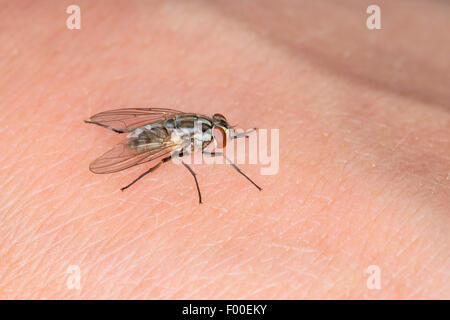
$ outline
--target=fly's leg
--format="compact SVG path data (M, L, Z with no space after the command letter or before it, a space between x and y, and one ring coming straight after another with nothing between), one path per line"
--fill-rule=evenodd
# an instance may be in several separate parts
M119 130L103 124L98 123L93 121L86 120L83 122L90 124L95 124L102 127L106 128L120 134L121 133L125 133L126 131Z
M123 191L131 186L146 175L156 170L162 163L166 162L171 159L171 156L164 158L157 164L146 171L140 175L130 183L126 186L120 189L122 191Z
M254 128L246 132L236 134L236 135L229 137L232 139L240 138L244 137L247 138L249 137L248 134L254 131L256 131L256 128Z
M244 173L229 159L225 156L225 158L230 165L239 173L242 175L249 181L260 191L263 189L260 187L253 181ZM216 156L224 156L222 152L213 152L203 151L204 154L215 157Z
M170 157L163 158L160 162L143 173L134 180L129 184L121 189L121 191L123 191L131 186L146 175L156 170L162 164L168 161L172 158L172 156L168 156ZM196 186L198 193L199 199L199 203L202 203L201 193L199 187L195 172L187 164L182 161L182 163L188 170L193 176L196 184ZM181 152L177 155L172 155L174 156L181 157L183 156L183 152Z
M182 161L182 163L188 170L192 175L194 178L196 185L196 186L198 193L199 201L200 205L202 203L202 199L200 190L196 175L196 174L189 165Z
M182 163L188 170L192 175L194 178L198 194L200 204L202 203L202 199L200 190L196 174L191 167L184 162L182 160ZM180 153L173 153L172 156L173 157L175 156L180 158L184 156L183 151L178 152Z

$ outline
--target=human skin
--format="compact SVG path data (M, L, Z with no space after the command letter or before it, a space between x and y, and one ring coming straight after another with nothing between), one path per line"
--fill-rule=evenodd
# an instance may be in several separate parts
M450 165L450 34L450 7L443 1L375 1L380 5L382 30L369 30L366 25L368 1L104 1L2 1L0 13L0 105L1 154L0 159L0 298L51 299L119 298L124 299L262 299L345 298L357 299L450 298ZM118 190L149 167L144 165L110 175L95 175L88 170L89 163L123 138L115 133L100 127L87 125L82 122L97 112L120 107L167 107L210 115L218 112L243 128L280 129L280 169L276 175L260 175L261 165L241 164L242 170L263 187L261 193L227 165L194 165L205 202L199 206L192 176L181 166L169 162L125 192ZM81 30L66 29L67 7L73 3L81 7ZM372 264L381 270L381 289L371 291L366 271ZM81 290L70 288L71 266L79 266Z

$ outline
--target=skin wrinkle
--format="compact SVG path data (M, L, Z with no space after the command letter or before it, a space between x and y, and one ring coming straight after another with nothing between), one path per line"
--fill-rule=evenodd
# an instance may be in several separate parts
M177 266L177 267L166 275L162 277L157 281L153 284L156 287L160 286L161 284L162 283L169 279L171 279L173 275L177 274L181 269L182 267L181 265Z
M265 20L257 21L252 17L259 17L258 13L263 12L267 6L263 5L257 6L252 6L252 10L237 10L232 7L238 7L243 4L249 2L235 3L225 6L220 1L212 3L219 10L226 13L228 17L239 20L240 22L245 21L246 25L256 30L269 30L271 37L266 38L274 41L278 46L281 44L291 49L293 53L306 55L306 59L314 61L319 65L324 64L330 70L334 71L341 77L343 73L351 78L355 78L358 82L362 82L366 85L392 92L395 87L390 79L385 83L381 83L375 76L364 74L365 71L357 70L358 65L352 64L346 61L352 61L342 56L341 52L334 52L332 48L329 53L313 43L308 43L304 44L297 40L302 38L303 34L297 34L300 32L305 32L304 28L290 28L290 32L276 32L278 26L274 26L273 22L279 23L278 19L269 18ZM378 39L373 35L365 33L363 37L360 36L363 24L361 23L356 26L354 25L360 20L355 16L355 12L351 12L343 24L342 20L339 23L340 28L334 28L335 32L331 34L327 34L323 33L323 38L319 32L313 38L317 43L321 43L323 47L330 47L330 43L337 38L341 41L347 42L345 38L340 37L339 31L343 28L348 28L347 25L350 24L350 28L357 31L353 33L354 37L357 33L359 35L357 43L367 44L367 39L372 40L373 43L377 43ZM438 104L448 104L448 98L440 98L444 91L436 91L434 96L422 90L423 83L418 87L415 83L413 86L416 91L415 98L423 99L426 102L432 102ZM318 17L322 18L326 17L328 25L332 25L334 21L330 21L330 17L336 16L336 10L341 9L331 5L331 10L333 10L334 15L329 12L328 5L323 3L314 3L315 10L320 8L325 9L315 20L309 22L314 26L308 29L316 31L318 28L317 24L324 23ZM401 88L397 88L399 94L404 95L411 95L411 89L405 87ZM384 2L380 7L385 8L384 13L391 12L398 8L389 8L389 2ZM426 74L434 78L441 73L438 73L439 67L430 71ZM423 26L423 22L415 14L415 21L420 21L419 25L420 31L427 30ZM417 65L423 65L417 61L411 61L409 67L414 70ZM389 47L378 53L379 57L385 54L392 55L392 53L382 51L388 51ZM361 5L360 10L363 11L370 3L364 4L360 2L353 2ZM368 59L364 65L365 67L373 63L375 66L373 59ZM271 15L278 13L276 9L272 8L268 11ZM283 23L287 26L289 18L284 15ZM387 68L392 77L392 69L392 62L387 63L391 68ZM372 52L370 49L374 50L369 42L369 48L365 51L360 52ZM410 6L410 2L399 2L399 6L408 4ZM404 67L402 71L404 74L408 74L408 68ZM401 43L400 39L390 40L394 43ZM394 35L397 37L405 38L403 31L400 35ZM247 12L256 12L250 17ZM418 12L423 12L421 8L417 11L412 11L413 13ZM410 33L417 36L422 32ZM297 41L292 41L292 33ZM428 43L428 47L432 50L433 46ZM400 53L399 57L408 56ZM422 63L430 67L429 60L428 63ZM299 21L299 17L295 16L295 20ZM306 21L311 20L307 17L304 17ZM441 10L442 14L447 12L445 10ZM427 84L426 89L432 89ZM296 23L291 23L292 26L296 26ZM416 25L409 23L410 27ZM442 17L444 22L447 17ZM306 12L303 9L298 12ZM280 6L277 8L284 8L284 6ZM260 21L265 21L264 25ZM338 57L338 63L335 62ZM441 61L444 59L435 59ZM377 71L372 73L376 75ZM444 52L446 50L438 50ZM385 16L386 19L391 20ZM380 70L383 72L384 68Z
M50 268L44 268L44 274L40 274L45 280L41 287L45 288L50 282L51 284L52 280L56 280L60 275L56 272L52 272ZM35 261L38 269L41 265L45 265L44 260L48 260L48 257L51 257L51 254L54 253L54 248L58 248L58 242L56 242L49 246L48 246L47 250L42 252L42 256L47 258L42 258L42 260L40 261ZM63 237L59 242L63 243L63 241L71 237L69 236L71 235L67 235L66 234L65 239ZM54 265L57 265L58 260L54 260ZM38 273L37 271L36 274Z
M191 259L193 259L192 257Z
M130 258L133 258L136 254L136 250L134 250L129 253L123 257L121 261L117 261L117 257L114 257L113 263L108 267L102 270L100 274L99 280L101 284L109 283L113 283L113 281L109 281L117 274L111 272L116 269ZM122 271L119 275L121 280L125 280L127 275L132 268L128 268L130 269L120 270ZM111 274L108 277L107 274Z
M142 279L147 280L152 280L155 278L153 277L149 277L149 275L153 274L158 267L160 267L164 260L168 258L171 254L171 252L167 252L169 253L163 258L165 259L161 259L158 264L154 264L147 272L143 273ZM150 294L149 292L148 294Z

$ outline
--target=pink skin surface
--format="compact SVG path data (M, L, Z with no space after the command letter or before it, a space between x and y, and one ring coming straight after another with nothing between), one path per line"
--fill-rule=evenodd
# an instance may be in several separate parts
M450 8L444 1L377 1L381 8L382 30L368 30L366 25L368 1L105 1L76 1L81 9L81 30L66 29L67 8L73 1L18 1L0 3L0 98L0 187L0 298L74 299L87 298L215 299L388 298L450 298L450 61ZM240 165L244 171L264 188L261 193L228 166L194 165L205 202L199 206L192 176L182 167L169 162L125 192L118 190L149 167L144 165L111 175L93 175L88 169L89 163L122 139L116 133L82 122L97 112L120 107L166 107L211 115L217 112L226 115L230 122L244 128L280 129L280 169L276 175L260 175L261 165ZM375 264L381 272L381 290L369 290L367 268ZM68 288L69 266L79 266L81 290Z

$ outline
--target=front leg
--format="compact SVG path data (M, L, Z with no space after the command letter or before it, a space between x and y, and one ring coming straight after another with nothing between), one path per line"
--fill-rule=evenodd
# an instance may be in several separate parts
M190 166L183 161L182 162L182 163L188 170L192 175L194 178L198 194L199 201L200 205L202 203L202 199L200 190L196 174ZM180 158L184 156L183 150L179 152L177 152L172 154L172 157L178 157Z
M228 158L225 155L225 158L230 165L239 173L242 175L249 181L260 191L263 189L260 187L244 173ZM203 151L203 155L204 154L215 157L218 156L223 156L223 153L221 152L213 152Z
M249 138L249 135L248 134L254 131L256 131L256 128L254 128L246 132L239 133L235 135L230 137L231 139L242 138L242 137Z

